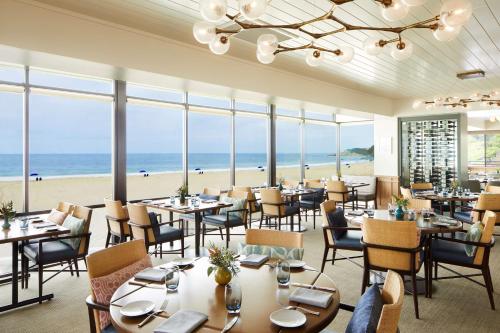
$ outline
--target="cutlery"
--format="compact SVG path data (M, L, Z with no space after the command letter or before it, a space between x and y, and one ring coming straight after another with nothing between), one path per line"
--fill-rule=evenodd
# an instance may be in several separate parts
M239 316L236 316L230 320L224 327L221 332L221 333L225 333L229 331L234 325L238 320Z
M301 287L306 288L320 290L332 292L334 292L337 290L334 288L325 287L310 285L311 284L296 283L292 283L293 286Z
M168 299L165 299L164 301L158 310L153 312L147 316L144 320L139 323L138 326L140 328L150 321L152 318L156 316L165 311L168 304Z
M287 306L286 309L289 310L300 310L306 313L318 316L320 315L320 312L315 311L311 310L298 306Z
M128 284L133 285L149 288L156 289L164 289L164 288L160 286L152 285L145 283L138 282L134 281L129 281Z

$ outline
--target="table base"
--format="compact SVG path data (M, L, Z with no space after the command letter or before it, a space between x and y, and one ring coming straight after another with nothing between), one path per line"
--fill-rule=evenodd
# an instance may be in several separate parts
M33 304L38 303L52 299L55 295L51 293L52 294L43 295L42 297L38 297L21 301L16 302L8 305L2 306L0 308L0 312L3 312L22 307Z

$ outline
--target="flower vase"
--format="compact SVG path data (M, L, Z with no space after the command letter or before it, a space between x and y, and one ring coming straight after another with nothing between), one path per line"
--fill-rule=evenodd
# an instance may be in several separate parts
M281 192L283 189L283 184L281 183L279 183L278 188Z
M395 216L397 220L403 220L404 216L404 211L402 207L403 206L398 206L398 207L395 211Z
M4 216L4 222L2 226L3 229L9 229L10 227L9 218L6 216Z
M180 200L180 205L184 205L186 201L186 199L185 195L181 194L180 197L179 202Z
M226 268L222 267L218 267L215 274L215 281L220 285L224 286L226 285L231 281L232 277L231 272Z

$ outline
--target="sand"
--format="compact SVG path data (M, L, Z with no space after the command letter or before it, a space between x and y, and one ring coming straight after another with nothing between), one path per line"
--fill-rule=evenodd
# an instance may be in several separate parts
M42 181L30 181L30 211L45 210L56 206L58 201L66 201L73 202L83 205L101 204L104 198L110 198L112 185L111 176L74 176L76 177L52 178L47 178ZM128 200L171 196L182 183L182 173L159 173L144 177L140 175L131 175L127 177L127 186ZM211 187L225 189L230 187L229 171L207 171L202 174L189 173L189 185L190 193L200 193L204 187ZM0 202L12 200L18 212L22 210L22 181L0 181ZM267 181L267 173L253 170L236 170L236 185L245 186L261 186ZM319 166L311 166L306 172L306 178L310 179L315 178L330 177L336 174L335 165L321 165ZM348 168L342 165L342 175L373 175L373 162L353 164ZM277 177L283 177L289 180L300 180L300 171L298 167L277 167Z

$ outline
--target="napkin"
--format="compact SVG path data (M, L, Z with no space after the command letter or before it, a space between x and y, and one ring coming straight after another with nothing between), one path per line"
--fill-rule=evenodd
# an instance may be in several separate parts
M289 298L290 301L306 304L323 308L327 308L332 300L332 294L324 291L317 290L305 288L296 288L292 293Z
M147 268L135 274L134 278L140 280L150 281L155 282L164 282L166 273L164 270L152 268Z
M240 260L240 263L244 265L256 266L260 266L261 265L269 259L270 258L266 255L253 254L249 255L245 258Z
M174 314L155 329L153 333L190 333L192 332L208 319L208 316L202 313L194 311L182 310Z

